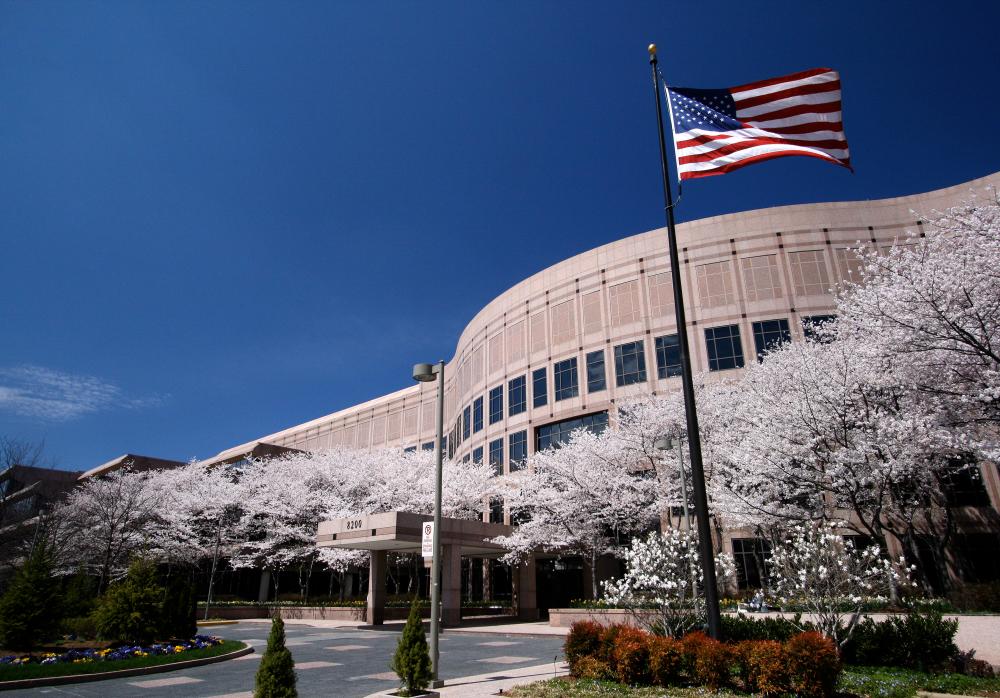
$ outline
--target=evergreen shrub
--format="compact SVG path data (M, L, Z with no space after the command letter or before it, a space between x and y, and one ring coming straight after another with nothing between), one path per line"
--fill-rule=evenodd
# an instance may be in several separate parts
M296 679L293 658L285 643L285 633L283 620L279 616L275 616L272 621L272 625L268 639L266 649L257 671L255 681L254 698L297 698Z
M107 640L140 644L147 644L161 636L163 588L158 584L155 566L149 561L137 559L130 565L126 578L111 586L100 602L95 614L96 628L100 636Z
M432 678L432 666L418 602L415 598L410 609L408 618L391 663L391 668L398 675L404 686L401 695L411 696L418 695L426 690Z
M0 600L0 646L14 650L29 650L41 643L54 637L59 630L62 619L62 603L61 584L54 578L52 559L46 544L38 543Z

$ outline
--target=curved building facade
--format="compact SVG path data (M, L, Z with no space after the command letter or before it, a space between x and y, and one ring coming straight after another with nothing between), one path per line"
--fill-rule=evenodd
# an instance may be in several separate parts
M659 394L681 388L676 353L676 328L665 229L658 229L619 240L567 259L524 280L490 302L467 324L446 367L445 429L448 452L456 458L487 459L500 471L516 470L525 456L559 439L580 424L600 425L614 420L614 403L637 394ZM977 180L929 193L882 200L787 206L713 217L677 225L693 369L723 379L736 377L770 341L802 339L805 320L833 314L836 285L858 273L858 262L851 250L862 242L888 247L911 231L921 234L920 215L961 203L972 194L1000 184L1000 172ZM435 384L418 384L219 453L218 460L248 451L261 442L280 447L315 450L334 446L432 448L435 429ZM1000 485L991 471L987 485L996 505Z

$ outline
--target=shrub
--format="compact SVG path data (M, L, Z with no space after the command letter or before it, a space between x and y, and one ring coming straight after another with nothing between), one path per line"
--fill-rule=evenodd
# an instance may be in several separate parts
M956 673L979 678L991 678L995 676L995 672L989 662L975 658L975 649L967 651L959 651L952 659L949 666L949 672Z
M564 649L566 660L569 665L571 674L577 677L576 665L579 660L588 657L597 657L600 653L604 628L598 623L591 621L579 621L573 623L566 638Z
M164 591L157 583L155 567L150 562L138 559L130 565L126 578L111 587L102 599L95 613L96 628L100 636L108 640L141 644L148 644L160 635L162 626L161 601Z
M730 647L699 632L694 632L684 637L683 644L686 666L691 677L697 684L706 686L714 691L727 686L730 682L730 667L733 662L733 653Z
M61 628L61 633L69 636L73 639L93 639L97 637L96 623L92 615L67 618L62 621Z
M432 676L432 669L425 632L424 631L418 602L415 598L411 605L408 618L391 663L391 667L405 685L406 695L422 692L428 686Z
M61 602L60 583L53 577L51 556L46 544L40 542L16 575L6 592L0 600L0 645L14 650L29 650L55 635L61 622Z
M576 677L580 679L601 680L607 680L613 678L611 669L607 662L592 656L579 658L576 667Z
M162 618L161 637L187 640L193 637L197 632L196 615L197 611L195 594L189 581L179 576L174 576L168 583L162 607Z
M793 637L785 644L784 649L787 659L792 688L797 695L806 698L827 698L834 695L841 667L839 655L836 645L832 640L816 632L806 632Z
M954 607L963 611L986 612L1000 612L1000 581L977 584L965 584L955 589L948 594L948 599Z
M649 638L648 643L650 677L654 684L665 687L678 684L683 666L683 647L680 641L674 638L653 636Z
M843 659L846 664L908 667L921 670L941 670L958 652L954 639L958 625L957 621L944 619L940 613L932 611L925 613L913 613L903 616L894 616L877 623L870 619L866 619L857 625L850 639L843 648Z
M761 640L759 641L745 641L738 644L735 650L740 666L741 674L747 691L767 695L776 695L788 692L791 684L789 675L788 658L782 644L772 640Z
M617 636L613 653L612 668L616 677L621 683L629 685L648 684L651 678L648 641L650 636L643 632L624 628Z
M614 624L609 626L605 627L601 635L600 648L597 654L597 658L609 664L611 663L614 649L618 634L624 629L629 626L618 624Z
M800 614L796 614L793 618L771 617L753 618L742 614L730 615L726 614L721 617L722 636L729 642L738 642L756 640L770 640L780 642L784 642L804 629L811 630L815 629L812 625L801 620Z
M272 625L268 640L266 649L256 674L255 681L254 698L297 698L296 681L293 658L285 643L285 634L283 621L279 616L275 616L272 621Z

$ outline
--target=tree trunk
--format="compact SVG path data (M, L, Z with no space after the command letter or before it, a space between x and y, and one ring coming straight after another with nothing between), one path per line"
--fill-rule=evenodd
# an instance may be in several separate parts
M600 599L599 589L597 581L597 564L598 556L596 547L593 547L591 553L591 578L593 599L596 600Z

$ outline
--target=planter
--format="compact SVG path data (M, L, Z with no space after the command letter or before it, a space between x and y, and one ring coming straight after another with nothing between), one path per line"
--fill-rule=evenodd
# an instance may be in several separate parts
M440 692L429 690L419 694L411 694L411 698L440 698ZM397 690L371 694L371 696L377 696L380 698L384 697L399 698L401 693Z
M617 624L637 625L636 620L632 613L624 609L549 609L549 626L554 627L569 628L574 623L580 621L592 621L605 626ZM639 615L644 615L641 611Z

